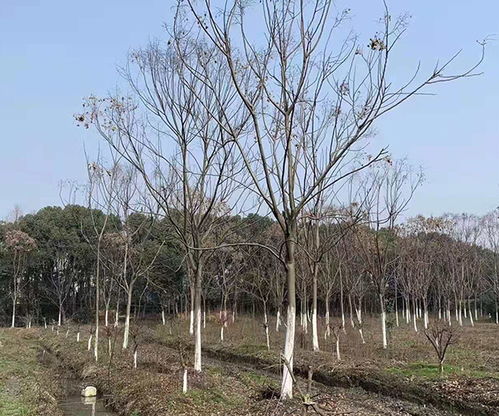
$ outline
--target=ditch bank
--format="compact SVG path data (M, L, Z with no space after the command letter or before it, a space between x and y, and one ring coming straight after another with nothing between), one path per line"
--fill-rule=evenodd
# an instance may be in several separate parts
M108 404L109 398L103 395L101 390L97 389L98 393L98 397L81 397L81 389L89 385L94 385L95 380L84 380L79 377L74 368L67 366L65 361L53 351L51 347L42 341L41 346L42 349L38 355L38 359L41 364L50 371L53 377L57 377L58 386L58 393L56 397L58 410L64 416L92 416L96 415L103 416L114 416L118 414L111 411Z
M321 366L313 369L313 380L326 386L348 388L359 387L366 391L397 399L404 400L420 405L430 405L443 410L474 416L499 415L499 400L498 381L494 379L487 379L451 378L435 381L417 380L383 372L375 369L343 368ZM247 352L225 345L221 346L205 345L202 351L207 357L221 361L247 365L259 370L272 372L278 375L281 371L281 365L278 357L273 357L265 350ZM294 364L295 375L307 379L310 363L297 359ZM178 348L178 340L160 340L154 340L170 348ZM194 346L188 342L184 347L192 351Z

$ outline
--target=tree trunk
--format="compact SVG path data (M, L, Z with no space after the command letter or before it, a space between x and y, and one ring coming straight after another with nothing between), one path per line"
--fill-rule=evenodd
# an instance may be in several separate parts
M202 364L201 355L202 341L201 337L202 323L201 304L202 288L202 266L200 261L198 260L197 264L195 277L194 296L194 315L195 319L194 326L195 346L194 367L195 371L202 372Z
M382 334L382 339L383 349L387 349L387 336L386 323L386 319L385 302L384 297L381 293L379 296L381 310L381 314Z
M330 336L330 304L329 306L330 300L330 296L329 291L326 292L325 303L325 323L326 327L325 334L325 339Z
M270 346L269 329L269 324L268 319L266 302L263 302L264 314L264 326L266 338L266 342L267 350L270 350Z
M191 282L190 285L190 290L191 294L190 299L191 297L190 306L190 317L189 334L192 335L194 334L194 319L195 299L195 295L196 291L195 286L196 283Z
M314 263L313 277L312 300L312 347L313 351L319 351L318 331L317 320L317 295L318 287L317 289L318 283L318 264Z
M276 328L275 326L276 332L279 332L279 328L281 323L281 314L280 307L278 307L277 309L276 324Z
M15 326L16 312L17 296L14 296L13 299L12 315L11 322L11 328L14 328Z
M352 299L351 294L350 292L348 296L349 306L349 313L350 321L352 328L355 328L355 326L353 314Z
M293 396L293 382L291 374L293 367L296 315L296 264L295 255L296 233L296 226L292 226L290 232L286 237L286 269L287 291L287 319L284 349L284 359L288 362L289 366L287 365L283 366L283 371L281 387L281 399L291 399Z
M341 312L342 326L342 330L345 331L346 331L345 326L345 320L344 303L343 284L342 274L341 270L341 266L339 269L340 285L340 304Z
M126 311L125 324L124 329L123 344L122 349L128 349L129 337L130 326L131 308L132 301L133 287L134 283L132 281L129 285L127 292L127 300Z

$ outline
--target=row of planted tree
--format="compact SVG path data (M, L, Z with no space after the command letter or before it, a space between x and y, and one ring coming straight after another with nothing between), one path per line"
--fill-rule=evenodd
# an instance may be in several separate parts
M377 121L429 87L473 76L484 54L470 68L450 73L455 58L432 67L426 74L422 69L392 76L392 56L407 27L407 18L391 16L385 8L370 37L352 35L350 10L336 12L332 0L263 0L258 3L238 1L178 0L165 29L168 38L131 53L121 72L128 91L101 98L90 96L85 102L83 112L75 116L77 124L97 134L107 146L98 157L88 159L88 184L63 192L69 204L62 212L73 225L71 239L82 250L69 256L54 236L42 238L27 226L45 212L18 220L5 235L5 247L11 258L13 310L23 301L25 312L46 297L56 303L62 321L64 313L88 310L94 304L95 346L98 342L101 309L126 309L124 344L126 348L131 307L150 303L154 292L157 305L169 302L179 308L179 300L187 292L191 306L195 348L194 369L201 372L202 305L219 296L223 311L230 298L257 297L264 306L285 319L284 362L281 397L291 397L297 311L303 315L310 310L313 347L319 349L318 314L324 312L329 323L332 305L343 313L351 307L359 325L366 305L376 304L382 318L383 347L387 345L386 316L388 305L406 317L420 310L427 325L429 309L438 309L450 322L449 309L454 308L459 319L496 287L491 267L494 250L483 250L482 227L475 228L473 216L413 220L400 226L399 219L423 177L404 161L393 161L385 149L371 142ZM46 209L47 218L58 209ZM31 257L40 259L33 269Z
M302 334L310 334L314 351L319 349L320 337L326 338L349 325L358 330L360 339L364 342L363 314L381 313L380 329L382 333L383 347L387 348L386 313L390 313L397 327L403 319L418 332L418 325L428 328L431 314L449 325L463 325L465 319L471 326L478 317L491 316L499 323L497 258L499 243L499 213L495 211L482 217L462 214L433 218L417 217L399 225L375 231L365 224L333 220L311 221L307 219L299 223L297 258L297 294ZM164 324L167 317L182 316L190 319L190 334L194 333L195 288L181 259L182 249L172 236L171 224L166 219L135 212L122 221L114 209L107 212L75 205L63 207L47 207L34 214L24 216L11 223L2 224L1 288L4 299L10 296L10 303L5 302L2 311L5 324L9 313L10 326L54 323L60 327L66 320L80 323L93 322L92 313L97 313L106 327L124 321L123 348L128 348L130 321L152 313L160 315ZM228 322L235 319L236 312L261 312L268 348L270 348L269 314L275 315L275 331L281 331L286 296L285 271L283 265L268 249L279 245L278 225L265 217L250 215L244 218L227 216L223 224L231 236L229 244L210 252L203 269L200 310L202 327L206 327L206 315L216 310L222 342ZM322 321L323 333L319 333L318 319ZM97 294L97 267L100 280ZM310 243L311 234L315 239L316 246ZM249 235L252 244L243 243ZM372 272L379 267L384 273Z

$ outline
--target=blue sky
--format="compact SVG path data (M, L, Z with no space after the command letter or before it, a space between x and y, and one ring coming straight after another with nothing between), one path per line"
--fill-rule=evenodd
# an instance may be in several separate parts
M104 95L121 82L116 71L117 66L124 63L129 50L146 44L149 40L164 36L162 25L172 18L171 0L88 0L81 2L62 0L0 0L0 218L5 218L17 203L26 214L47 205L60 204L59 182L63 180L83 181L85 177L85 161L83 149L95 149L98 142L91 134L76 127L72 115L80 111L82 98L91 94ZM499 3L495 0L480 0L472 3L464 0L391 0L391 14L406 12L412 15L410 26L397 51L394 62L394 77L403 77L421 60L424 69L431 70L437 58L446 59L459 49L464 49L455 66L456 70L465 67L478 58L480 51L475 41L491 35L497 39L489 43L486 60L481 69L485 75L431 89L438 94L430 97L419 97L390 114L378 124L375 144L389 146L394 157L408 157L411 163L424 167L426 181L411 203L408 214L438 215L447 212L470 212L480 214L499 206ZM357 28L369 28L382 11L380 0L339 0L337 8L350 7ZM360 35L368 39L370 34L360 31Z

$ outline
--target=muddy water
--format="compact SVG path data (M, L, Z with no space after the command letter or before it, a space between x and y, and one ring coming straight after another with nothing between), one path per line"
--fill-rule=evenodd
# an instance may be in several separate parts
M117 414L107 410L101 398L84 398L78 395L73 395L66 398L60 401L59 405L63 412L64 416L114 416Z

